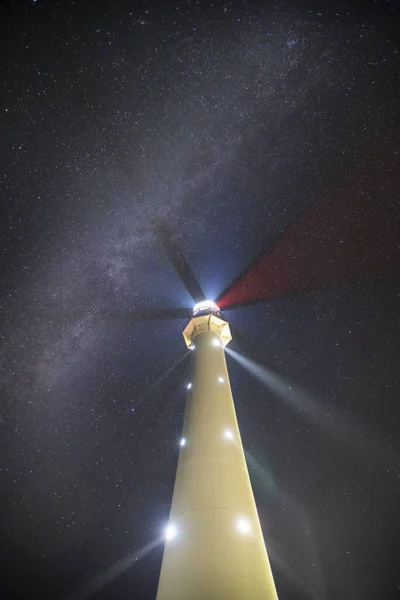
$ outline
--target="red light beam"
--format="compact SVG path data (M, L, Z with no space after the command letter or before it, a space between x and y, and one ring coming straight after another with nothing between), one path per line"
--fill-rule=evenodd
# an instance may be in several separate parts
M240 306L296 292L310 291L318 288L351 280L382 275L399 267L400 263L400 202L398 193L400 180L400 153L397 145L383 148L370 150L363 162L351 170L339 186L302 217L282 235L275 245L262 254L222 296L218 302L221 308Z

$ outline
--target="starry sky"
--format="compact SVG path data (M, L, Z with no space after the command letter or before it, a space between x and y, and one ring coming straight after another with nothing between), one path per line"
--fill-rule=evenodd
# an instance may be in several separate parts
M246 367L227 353L228 368L257 505L281 600L369 600L397 598L400 591L400 528L399 367L400 301L399 120L399 56L395 25L397 2L222 1L21 0L1 3L1 167L0 268L1 275L0 418L0 597L13 600L34 596L46 599L87 598L155 599L162 552L158 539L168 518L191 362L180 333L185 319L145 318L143 310L191 309L193 302L157 233L157 223L164 223L209 298L220 299L237 334L230 347L250 360Z

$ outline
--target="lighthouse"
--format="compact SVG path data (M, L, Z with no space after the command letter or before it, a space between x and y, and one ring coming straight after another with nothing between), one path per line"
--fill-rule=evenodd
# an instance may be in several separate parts
M217 304L207 299L194 305L192 317L184 327L183 336L188 348L193 350L194 368L186 408L170 516L165 532L165 545L156 600L277 600L277 595L246 464L227 368L224 349L231 339L229 324L223 317Z

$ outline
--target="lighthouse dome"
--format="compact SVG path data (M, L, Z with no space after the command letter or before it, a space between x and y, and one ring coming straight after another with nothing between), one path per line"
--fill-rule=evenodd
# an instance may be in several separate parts
M194 317L207 314L213 314L220 315L220 310L217 304L210 300L204 300L195 304L193 308L193 315Z

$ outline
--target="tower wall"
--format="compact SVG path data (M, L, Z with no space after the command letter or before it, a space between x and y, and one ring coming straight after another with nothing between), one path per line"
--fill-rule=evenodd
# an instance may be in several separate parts
M187 401L183 432L186 443L180 451L169 523L176 527L176 535L165 543L157 600L276 600L277 596L253 495L241 441L221 338L215 331L200 331L192 326L195 337L194 375L192 389Z

